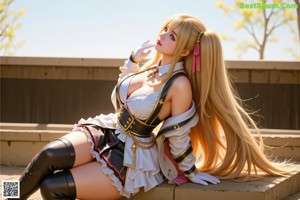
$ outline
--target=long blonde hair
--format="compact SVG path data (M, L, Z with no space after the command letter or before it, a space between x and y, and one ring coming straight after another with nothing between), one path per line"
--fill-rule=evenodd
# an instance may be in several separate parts
M185 14L181 14L172 17L163 25L161 31L167 26L171 30L179 27L177 46L171 64L171 68L165 80L169 78L173 70L176 63L182 59L181 55L184 49L190 50L190 54L183 58L186 72L192 86L193 94L193 99L197 106L197 112L200 117L198 124L191 130L190 134L194 153L198 159L201 155L202 160L198 169L219 177L222 179L228 179L243 178L244 181L254 177L258 177L261 172L266 175L283 175L285 172L277 167L270 161L266 157L263 152L264 150L263 140L256 125L247 112L242 107L241 101L235 93L227 74L225 64L223 58L221 42L217 34L207 30L200 20L192 16ZM201 38L201 68L200 72L192 73L192 65L193 49L200 32L204 32ZM161 54L157 51L155 56L142 67L147 68L156 64L161 58ZM249 128L253 128L259 137L257 142Z

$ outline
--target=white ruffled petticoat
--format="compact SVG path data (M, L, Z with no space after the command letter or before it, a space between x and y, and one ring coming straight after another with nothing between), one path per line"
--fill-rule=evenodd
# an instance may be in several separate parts
M88 141L91 145L91 154L97 161L101 163L101 168L104 174L107 174L112 182L112 184L116 187L120 194L128 198L133 195L139 192L140 188L144 188L145 193L146 192L163 182L163 178L160 172L160 169L158 161L158 153L156 144L149 149L144 149L137 147L136 152L136 157L135 168L133 168L132 153L131 147L133 143L132 139L122 132L122 129L120 129L116 122L117 114L109 114L107 115L100 115L93 119L91 118L85 121L88 122L95 123L102 127L106 128L115 129L115 133L119 139L123 142L125 142L124 157L123 165L128 166L127 168L125 180L125 185L123 186L121 181L114 174L113 170L109 168L105 160L102 159L97 151L94 150L95 145L90 135L86 129L79 127L75 124L73 130L74 131L79 131L83 132L87 135ZM136 138L142 141L147 141L151 140L151 138Z

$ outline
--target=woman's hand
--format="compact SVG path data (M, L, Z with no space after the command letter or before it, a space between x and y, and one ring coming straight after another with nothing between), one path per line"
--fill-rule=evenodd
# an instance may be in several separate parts
M154 47L156 45L154 44L149 43L150 41L151 40L147 40L147 41L142 44L142 45L135 49L134 54L133 52L133 57L135 61L139 62L148 56L151 52L150 48ZM145 51L146 50L148 51Z
M191 182L200 184L204 185L208 185L208 183L216 184L220 183L220 180L217 178L208 174L199 172L194 176L189 178Z

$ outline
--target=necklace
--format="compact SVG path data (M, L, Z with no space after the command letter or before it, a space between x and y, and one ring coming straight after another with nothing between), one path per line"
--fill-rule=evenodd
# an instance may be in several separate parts
M158 74L160 77L166 75L169 71L171 65L170 64L160 65L161 63L160 61L158 64L153 67L148 69L148 75L147 73L148 80L154 77L158 72ZM173 70L174 71L180 70L184 69L183 62L177 62Z
M155 77L156 73L160 72L159 71L158 66L155 66L154 70L150 71L149 73L149 70L147 75L148 79L152 79L151 78Z

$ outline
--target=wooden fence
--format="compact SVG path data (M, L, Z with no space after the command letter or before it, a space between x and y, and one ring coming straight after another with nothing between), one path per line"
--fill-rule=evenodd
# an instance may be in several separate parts
M34 123L45 123L72 124L77 122L81 118L93 117L101 113L106 113L113 112L113 108L110 101L110 94L116 82L119 72L118 67L123 64L124 59L103 59L81 58L52 58L30 57L0 57L1 71L1 122ZM243 100L245 106L253 112L253 118L257 121L260 128L285 129L300 129L300 104L300 62L258 61L225 61L228 67L228 71L240 96Z

